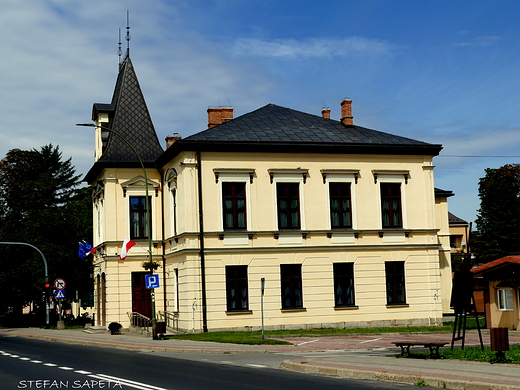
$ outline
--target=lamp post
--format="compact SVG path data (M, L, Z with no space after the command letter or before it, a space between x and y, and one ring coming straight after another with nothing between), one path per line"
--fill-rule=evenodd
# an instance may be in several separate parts
M143 162L139 154L135 148L125 137L115 130L99 125L88 123L76 124L78 126L99 128L114 134L129 146L137 158L141 166L145 181L145 205L147 212L148 219L147 224L148 246L148 252L149 262L152 263L152 248L151 225L151 211L149 199L149 189L147 173ZM157 326L155 304L155 297L154 288L151 289L152 329L152 336L154 340L158 340L157 331ZM150 271L153 275L153 266Z

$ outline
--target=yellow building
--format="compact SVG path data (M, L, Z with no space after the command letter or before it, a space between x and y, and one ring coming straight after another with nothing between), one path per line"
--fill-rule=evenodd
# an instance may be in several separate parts
M208 129L183 139L168 136L166 152L161 149L130 59L126 58L121 67L111 104L94 104L93 119L96 125L96 160L85 179L93 188L95 264L96 323L103 326L115 320L126 327L140 315L151 317L150 290L145 287L143 262L147 260L147 211L143 170L129 145L106 128L121 134L138 152L147 171L154 261L158 262L160 287L153 290L158 318L175 319L175 327L182 330L260 329L263 314L266 329L318 327L355 327L441 324L443 312L448 312L451 287L451 270L447 199L453 193L435 189L432 160L443 147L361 127L353 123L351 100L341 102L341 121L332 120L327 109L317 116L270 104L233 119L233 107L208 108ZM121 245L125 236L137 243L124 260L120 260ZM262 279L266 285L262 297Z

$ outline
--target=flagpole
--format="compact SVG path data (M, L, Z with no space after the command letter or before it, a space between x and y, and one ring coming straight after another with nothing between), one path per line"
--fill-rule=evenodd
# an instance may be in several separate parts
M76 126L93 127L102 129L114 134L117 136L129 146L137 158L142 168L145 180L145 207L147 211L148 221L147 225L148 245L148 255L150 263L152 263L152 253L151 220L151 212L149 198L149 189L147 172L143 162L139 154L135 148L125 137L115 130L99 125L88 123L76 124ZM151 289L152 329L152 337L154 340L158 340L157 329L157 325L155 305L155 295L154 288ZM153 274L153 267L149 273Z

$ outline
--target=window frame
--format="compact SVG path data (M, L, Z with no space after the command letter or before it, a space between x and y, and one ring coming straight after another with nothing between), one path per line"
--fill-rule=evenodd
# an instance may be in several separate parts
M221 186L222 202L222 220L223 230L247 230L247 182L241 181L224 181ZM232 207L232 212L233 226L226 226L227 217L227 209L225 205L226 201L231 201ZM240 201L244 202L243 203L243 222L241 225L239 222L239 214L238 210L239 206L236 204ZM243 186L243 195L241 196L237 195L235 190L238 185ZM229 186L233 189L233 195L225 195L225 189Z
M151 224L150 232L153 227L153 214L154 213L150 214L150 219L148 219L148 212L149 212L146 208L146 195L131 195L128 200L129 212L129 233L130 239L134 239L138 240L143 239L148 239L148 234L147 223ZM137 199L140 201L137 210L134 210L132 206L132 200ZM152 198L149 194L148 199L148 207L152 209ZM137 220L135 222L133 216L137 213ZM135 228L137 225L138 234L134 234L136 230Z
M248 271L248 265L231 265L225 267L226 289L226 312L249 312ZM244 295L239 296L238 292L241 292L245 290L245 307L243 304ZM233 288L236 293L233 298Z
M301 202L301 187L300 182L282 181L278 181L276 184L276 204L277 224L279 230L302 230ZM289 202L296 200L297 202L296 212L292 211L293 207L286 207L286 211L282 214L281 211L281 202L284 201ZM287 224L283 227L281 223L283 214L286 216ZM292 217L295 212L298 220L297 223L293 225ZM296 188L295 194L288 194L288 191L286 191L291 188ZM284 186L284 194L281 194L280 187Z
M304 309L303 302L303 292L302 269L302 264L280 264L280 270L281 304L282 310L299 310ZM288 304L285 303L289 300Z
M406 305L406 263L403 261L386 261L385 264L385 280L386 292L387 306ZM399 293L399 282L403 283L402 284L402 294ZM402 300L398 299L400 295L402 295Z
M352 194L352 186L350 182L344 182L330 181L328 191L329 189L329 211L330 223L331 229L351 229L353 226L353 211L352 203L353 199ZM333 222L333 204L336 199L338 200L338 206L342 203L341 200L348 200L348 216L349 220L348 223L345 223L344 218L345 211L343 211L343 207L338 207L342 212L338 211L338 218L340 219L340 223L336 225ZM348 188L348 194L343 193L342 188ZM334 185L338 191L332 191Z
M334 300L335 308L351 307L355 307L355 292L354 269L354 263L350 262L343 262L341 263L333 263L334 294ZM343 298L344 303L339 303L338 290L339 287L342 287L341 298ZM351 290L349 295L348 290L349 286ZM350 302L348 302L348 297L350 294Z
M403 197L402 183L398 182L388 181L381 181L379 184L380 201L381 223L382 228L404 228ZM399 223L396 223L394 220L396 212L389 213L389 222L385 225L384 201L389 202L388 207L389 211L391 202L397 199L399 201L398 208L398 213ZM399 191L398 195L391 193L394 191L390 191L387 193L383 194L383 186L386 186L389 190L393 187L398 187Z
M499 311L514 311L514 293L513 288L507 287L501 287L496 289L497 291L496 300L497 298L497 307ZM508 302L510 302L512 306L513 307L508 307ZM511 299L509 301L507 295L510 295Z

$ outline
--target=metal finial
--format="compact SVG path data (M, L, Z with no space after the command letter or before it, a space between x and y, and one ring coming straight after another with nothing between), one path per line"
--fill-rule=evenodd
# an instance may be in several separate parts
M130 47L130 43L129 43L131 38L130 34L129 17L129 12L127 9L127 25L126 30L127 30L126 34L126 38L125 38L127 42L127 50L126 57L129 57Z
M121 44L122 46L121 37L121 28L119 28L119 34L118 51L117 53L119 57L119 63L121 66L121 59L122 53Z

